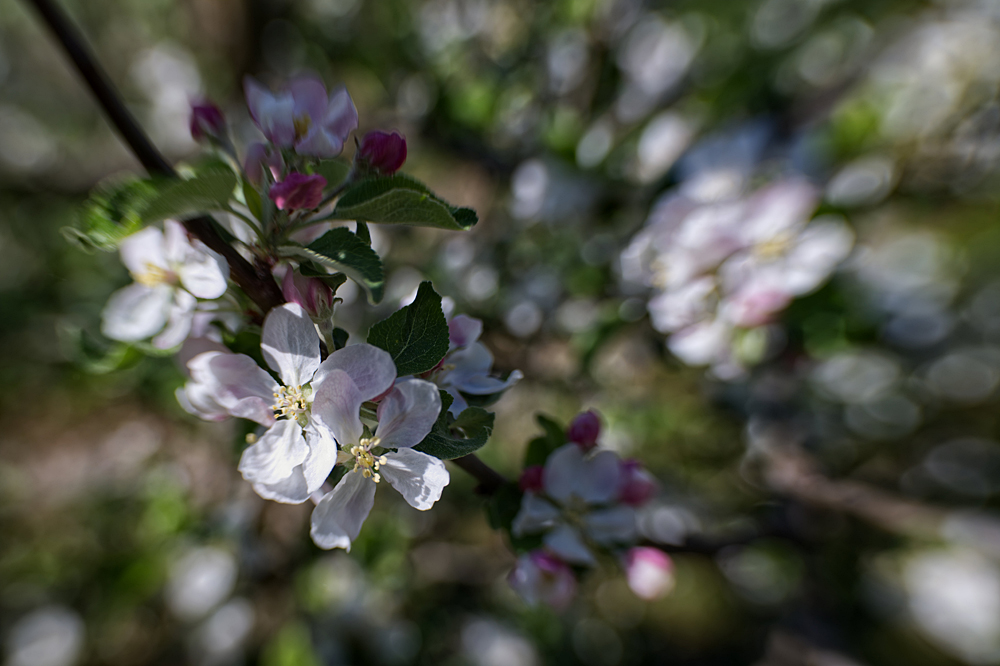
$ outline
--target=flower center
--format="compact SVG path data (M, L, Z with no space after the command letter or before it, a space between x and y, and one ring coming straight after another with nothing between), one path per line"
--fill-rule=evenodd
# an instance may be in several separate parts
M173 284L176 280L176 275L171 271L162 267L147 262L142 272L133 276L136 282L148 287L154 287L165 284Z
M293 120L295 135L296 140L300 140L307 135L312 123L311 118L307 115L300 116L296 116Z
M345 463L354 460L354 467L352 471L361 473L364 477L372 479L376 483L380 482L381 477L378 471L381 465L387 464L386 456L375 456L370 450L380 445L380 440L377 436L372 438L362 438L359 444L350 448L349 453L342 451L338 452L338 462Z
M309 411L309 400L302 386L281 386L273 394L275 402L272 406L276 418L285 418L292 420L303 421Z
M761 260L771 261L777 259L786 253L792 244L793 236L787 232L783 232L766 241L757 244L754 248L754 252Z

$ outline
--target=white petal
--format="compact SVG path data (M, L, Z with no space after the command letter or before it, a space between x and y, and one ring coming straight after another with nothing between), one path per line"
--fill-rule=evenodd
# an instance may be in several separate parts
M850 252L854 241L853 230L837 218L824 217L813 221L797 239L787 258L783 271L787 290L791 293L798 295L806 294L820 285Z
M287 91L276 95L251 77L247 76L244 80L244 85L248 107L254 121L268 139L282 148L290 147L294 139L295 134L294 121L294 102L292 97Z
M465 409L469 407L468 403L465 398L461 395L457 389L453 388L447 388L446 391L454 399L449 408L450 413L457 418Z
M668 346L671 352L688 365L706 365L728 356L731 350L733 331L731 325L719 318L698 323L672 335L668 341Z
M288 504L300 504L309 499L312 493L307 488L301 465L293 469L289 476L275 483L254 482L251 484L255 492L260 496L265 499Z
M603 504L611 502L619 492L621 460L613 451L603 450L596 453L585 459L582 466L582 472L578 487L579 497L589 504Z
M398 491L411 506L419 510L428 510L440 499L443 489L450 482L450 475L442 461L429 455L404 448L394 452L385 453L386 463L380 466L379 473Z
M323 549L343 548L350 552L351 543L357 536L374 503L376 484L359 473L349 471L331 492L327 493L319 502L312 514L311 523L311 535L315 543Z
M157 227L149 227L129 236L120 243L119 250L122 262L134 277L148 272L149 265L161 269L168 269L168 264L166 260L164 235Z
M109 299L102 313L102 332L109 338L121 341L130 342L147 339L161 330L169 318L174 289L166 285L151 287L135 283L113 293Z
M175 391L175 396L183 410L191 414L210 421L222 421L230 418L229 412L215 400L205 385L192 383L188 383L185 387L179 388Z
M576 444L567 444L554 451L549 457L545 464L543 475L543 484L547 495L561 503L566 503L573 495L580 496L579 486L583 473L583 452Z
M261 346L262 353L269 366L277 372L286 386L300 386L310 381L320 364L319 338L311 319L300 305L292 303L287 303L271 310L264 321Z
M551 503L532 492L527 492L523 495L520 509L512 524L512 533L518 537L539 532L554 526L560 516L560 510Z
M616 506L610 508L593 511L584 517L585 530L588 536L594 541L602 544L625 543L633 541L636 535L636 520L634 508L627 506Z
M476 342L465 348L457 350L449 354L446 363L455 367L450 374L455 377L486 375L491 371L494 360L492 355L482 343Z
M309 449L298 422L287 420L279 420L272 426L252 445L243 452L238 469L246 480L251 482L276 483L290 476L293 469L300 465L309 453Z
M227 290L228 265L224 257L198 242L193 246L189 246L183 258L183 262L177 265L176 271L184 288L198 298L213 299L221 297Z
M378 406L378 427L376 433L384 448L402 448L416 446L429 434L441 410L441 401L438 387L430 382L417 379L406 379L399 381Z
M190 360L188 366L192 380L188 383L201 385L200 390L207 394L233 416L250 419L269 427L275 421L273 415L274 393L279 386L268 373L258 366L254 360L245 355L219 352L206 352Z
M483 330L483 321L465 315L456 315L449 323L449 331L450 343L453 348L465 347L477 341L481 335Z
M396 377L396 368L391 356L385 350L363 343L349 346L335 351L320 365L313 380L314 385L321 383L329 372L336 370L344 371L357 387L365 401L381 396L391 388Z
M312 412L312 421L317 429L326 429L343 449L358 443L363 432L363 427L359 415L360 408L365 399L347 373L337 368L326 374L315 390Z
M302 465L302 471L307 489L313 493L320 488L329 476L337 460L337 444L332 434L315 424L311 424L306 430L306 440L309 446L309 453Z
M168 321L165 329L152 340L153 346L159 349L171 349L180 345L187 337L192 327L194 312L197 301L191 294L177 289L174 293L174 300L170 308Z
M596 561L576 530L568 525L561 525L543 537L543 542L545 546L563 560L569 563L595 567Z
M519 380L523 378L523 373L518 370L513 370L506 380L486 375L482 375L462 378L461 383L456 382L452 384L458 390L471 395L491 395L505 391L515 385Z

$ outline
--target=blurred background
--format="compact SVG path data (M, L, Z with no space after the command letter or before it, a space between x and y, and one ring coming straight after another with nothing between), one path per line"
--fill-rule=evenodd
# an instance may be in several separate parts
M578 602L566 614L526 606L505 584L515 557L488 524L472 480L455 467L442 501L425 514L384 492L350 553L319 551L308 538L309 507L260 500L235 470L244 432L236 423L206 424L183 414L172 394L184 379L175 361L109 345L99 334L100 311L109 294L130 281L115 255L83 254L60 236L91 187L121 171L140 171L26 4L4 0L0 18L0 636L5 666L172 664L446 664L482 666L569 664L939 665L1000 663L1000 230L997 226L1000 160L1000 4L989 0L548 0L65 0L68 9L156 144L175 162L198 154L188 131L189 102L205 96L221 105L243 146L255 136L242 100L241 79L249 73L274 86L303 69L346 84L360 113L360 129L400 129L409 141L408 171L454 204L474 207L482 220L470 233L381 227L372 234L390 273L385 304L373 309L346 286L337 325L362 334L427 277L464 312L483 319L498 370L522 369L526 378L496 405L498 427L481 457L514 479L539 411L565 421L582 408L597 408L606 420L601 443L643 461L662 482L662 493L642 516L642 530L652 541L676 545L674 591L655 603L638 600L612 567L585 579ZM802 174L824 189L821 212L843 215L858 235L855 250L829 284L791 304L758 366L732 382L720 382L672 357L646 315L648 291L622 279L619 258L659 197L690 181L759 183L779 174ZM794 442L801 456L774 460L773 441Z

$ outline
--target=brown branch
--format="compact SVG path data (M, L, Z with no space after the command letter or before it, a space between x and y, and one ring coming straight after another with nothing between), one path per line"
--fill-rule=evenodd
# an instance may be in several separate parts
M113 125L147 171L152 174L175 177L177 173L149 139L123 102L106 74L99 65L82 36L58 5L50 0L27 0L35 9L52 32L82 77ZM226 258L232 279L264 313L284 302L281 292L273 278L268 272L258 271L216 232L213 220L205 215L184 222L186 229L210 248Z
M493 495L507 482L505 478L486 464L474 454L472 454L452 460L453 463L474 477L480 482L475 491L484 495Z

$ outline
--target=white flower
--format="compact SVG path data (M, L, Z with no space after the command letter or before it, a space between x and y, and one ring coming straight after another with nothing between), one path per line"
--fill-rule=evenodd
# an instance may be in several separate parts
M373 437L363 437L363 427L356 408L351 411L352 401L337 411L338 419L327 423L340 445L338 463L353 466L341 479L334 489L322 497L312 515L311 534L316 544L323 548L344 548L349 551L374 503L376 487L383 478L402 495L409 504L419 510L428 510L439 498L451 478L441 459L410 449L422 441L430 431L440 412L441 402L438 388L432 383L418 379L406 378L400 380L379 404L377 412L378 424ZM345 382L346 376L331 376L327 382ZM332 391L330 395L343 396L350 392L346 389L342 391Z
M462 393L478 396L494 395L508 389L518 382L524 375L518 370L513 370L505 381L492 376L493 356L486 347L478 341L483 329L481 320L462 315L458 315L449 321L450 343L450 351L444 358L438 368L432 371L429 376L432 381L452 396L454 400L449 410L456 417L469 405Z
M190 241L181 223L167 220L164 224L164 231L150 227L130 236L120 244L121 259L132 275L135 283L115 292L104 307L102 330L107 337L126 342L143 340L154 336L153 345L164 350L178 346L186 338L190 330L198 298L215 299L223 295L227 288L228 267L224 258L198 241Z
M356 424L356 437L362 433L358 414L362 404L391 390L396 369L388 352L364 343L337 350L320 364L319 339L313 323L300 305L288 303L271 311L264 322L261 347L266 363L277 372L283 384L279 384L249 356L212 351L198 355L187 363L192 380L176 394L185 410L209 420L221 420L232 416L253 420L269 429L243 453L238 469L261 497L287 503L302 503L321 487L337 462L337 435L354 434L355 430L344 430L343 423Z
M588 543L606 546L633 541L636 535L635 514L632 507L618 504L621 479L621 461L615 453L605 450L588 456L575 444L568 444L551 453L544 467L541 493L529 491L524 494L520 510L512 525L512 531L515 536L545 532L543 539L545 547L568 563L593 566L596 562Z

